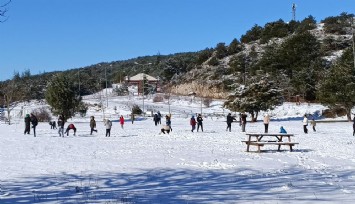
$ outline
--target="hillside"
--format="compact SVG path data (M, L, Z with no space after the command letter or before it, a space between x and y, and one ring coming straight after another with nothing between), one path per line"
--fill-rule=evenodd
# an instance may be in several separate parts
M172 92L183 95L194 92L199 96L224 99L237 86L249 84L259 81L263 77L267 76L271 80L275 80L280 86L287 101L292 101L294 96L299 95L305 100L312 101L317 99L317 88L323 81L325 76L345 50L350 50L352 45L352 35L351 20L355 15L343 13L341 15L327 18L317 23L312 16L300 21L285 22L281 20L265 24L263 27L256 25L246 32L240 39L233 39L229 46L225 43L218 43L215 48L207 48L198 52L181 53L166 55L145 56L127 60L110 62L103 62L85 67L68 70L62 73L71 77L76 85L80 88L80 96L92 94L106 86L106 78L109 86L113 83L123 82L126 76L132 76L138 73L143 72L153 76L159 76L165 92ZM44 73L40 75L31 75L30 70L24 73L17 73L12 80L1 82L0 87L6 87L11 81L15 81L18 86L17 92L21 92L21 100L43 99L46 85L53 75L59 72Z

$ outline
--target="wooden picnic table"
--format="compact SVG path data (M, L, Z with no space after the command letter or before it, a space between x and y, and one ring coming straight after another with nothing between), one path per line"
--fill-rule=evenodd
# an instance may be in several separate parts
M242 142L246 143L247 147L247 152L249 152L250 148L251 145L259 147L258 148L258 152L262 152L261 151L260 147L266 145L277 145L278 147L278 151L280 151L282 145L286 145L290 147L290 151L293 151L292 147L297 144L300 144L298 143L290 141L293 136L294 138L294 134L278 133L246 133L247 137L247 140Z

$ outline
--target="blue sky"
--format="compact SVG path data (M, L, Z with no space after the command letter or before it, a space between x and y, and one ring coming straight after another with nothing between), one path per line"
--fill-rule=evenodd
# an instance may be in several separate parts
M10 79L15 71L22 73L26 70L30 70L32 75L40 73L77 68L97 63L128 59L140 56L154 55L158 53L165 55L174 53L203 50L207 47L215 47L217 43L222 42L229 44L234 38L238 39L255 24L263 26L265 23L282 19L287 22L292 19L291 7L294 2L297 6L296 19L301 20L310 15L314 16L318 22L328 16L337 16L342 12L355 13L355 0L246 0L242 1L236 0L13 0L8 7L9 20L0 24L0 80ZM1 4L7 0L0 0Z

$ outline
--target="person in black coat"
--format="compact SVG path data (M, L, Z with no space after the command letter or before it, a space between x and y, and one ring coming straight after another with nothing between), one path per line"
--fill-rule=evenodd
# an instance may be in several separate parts
M25 129L24 134L30 134L30 129L31 119L29 114L26 114L24 121L25 123Z
M36 136L36 126L38 125L38 121L37 117L33 114L31 112L31 117L30 117L32 125L34 136L35 138Z
M246 132L245 131L247 120L247 115L248 114L245 113L241 114L241 120L242 128L242 132Z
M60 115L57 122L58 126L58 133L60 137L64 137L64 128L65 120L63 115Z
M231 125L234 120L236 120L236 118L231 115L231 114L230 112L227 116L227 127L226 131L230 130L228 131L231 132Z
M354 113L353 124L353 136L355 136L355 115Z
M155 123L155 125L156 127L159 122L159 118L158 114L154 114L154 115L153 119Z
M198 114L197 121L197 131L198 133L200 126L201 128L202 133L203 131L203 119L201 115L202 114Z

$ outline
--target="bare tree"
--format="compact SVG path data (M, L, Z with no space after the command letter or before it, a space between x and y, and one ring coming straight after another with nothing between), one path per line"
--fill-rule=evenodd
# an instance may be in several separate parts
M8 12L7 6L10 4L11 0L8 0L8 1L2 4L0 4L0 22L5 22L8 18L7 14L6 16L7 10Z
M7 117L9 125L11 124L11 116L10 114L13 109L16 105L17 103L21 102L24 98L23 92L21 90L21 84L19 81L19 75L17 74L16 73L12 80L10 80L1 85L1 91L0 95L3 97L4 103L5 108L6 106L7 113Z

